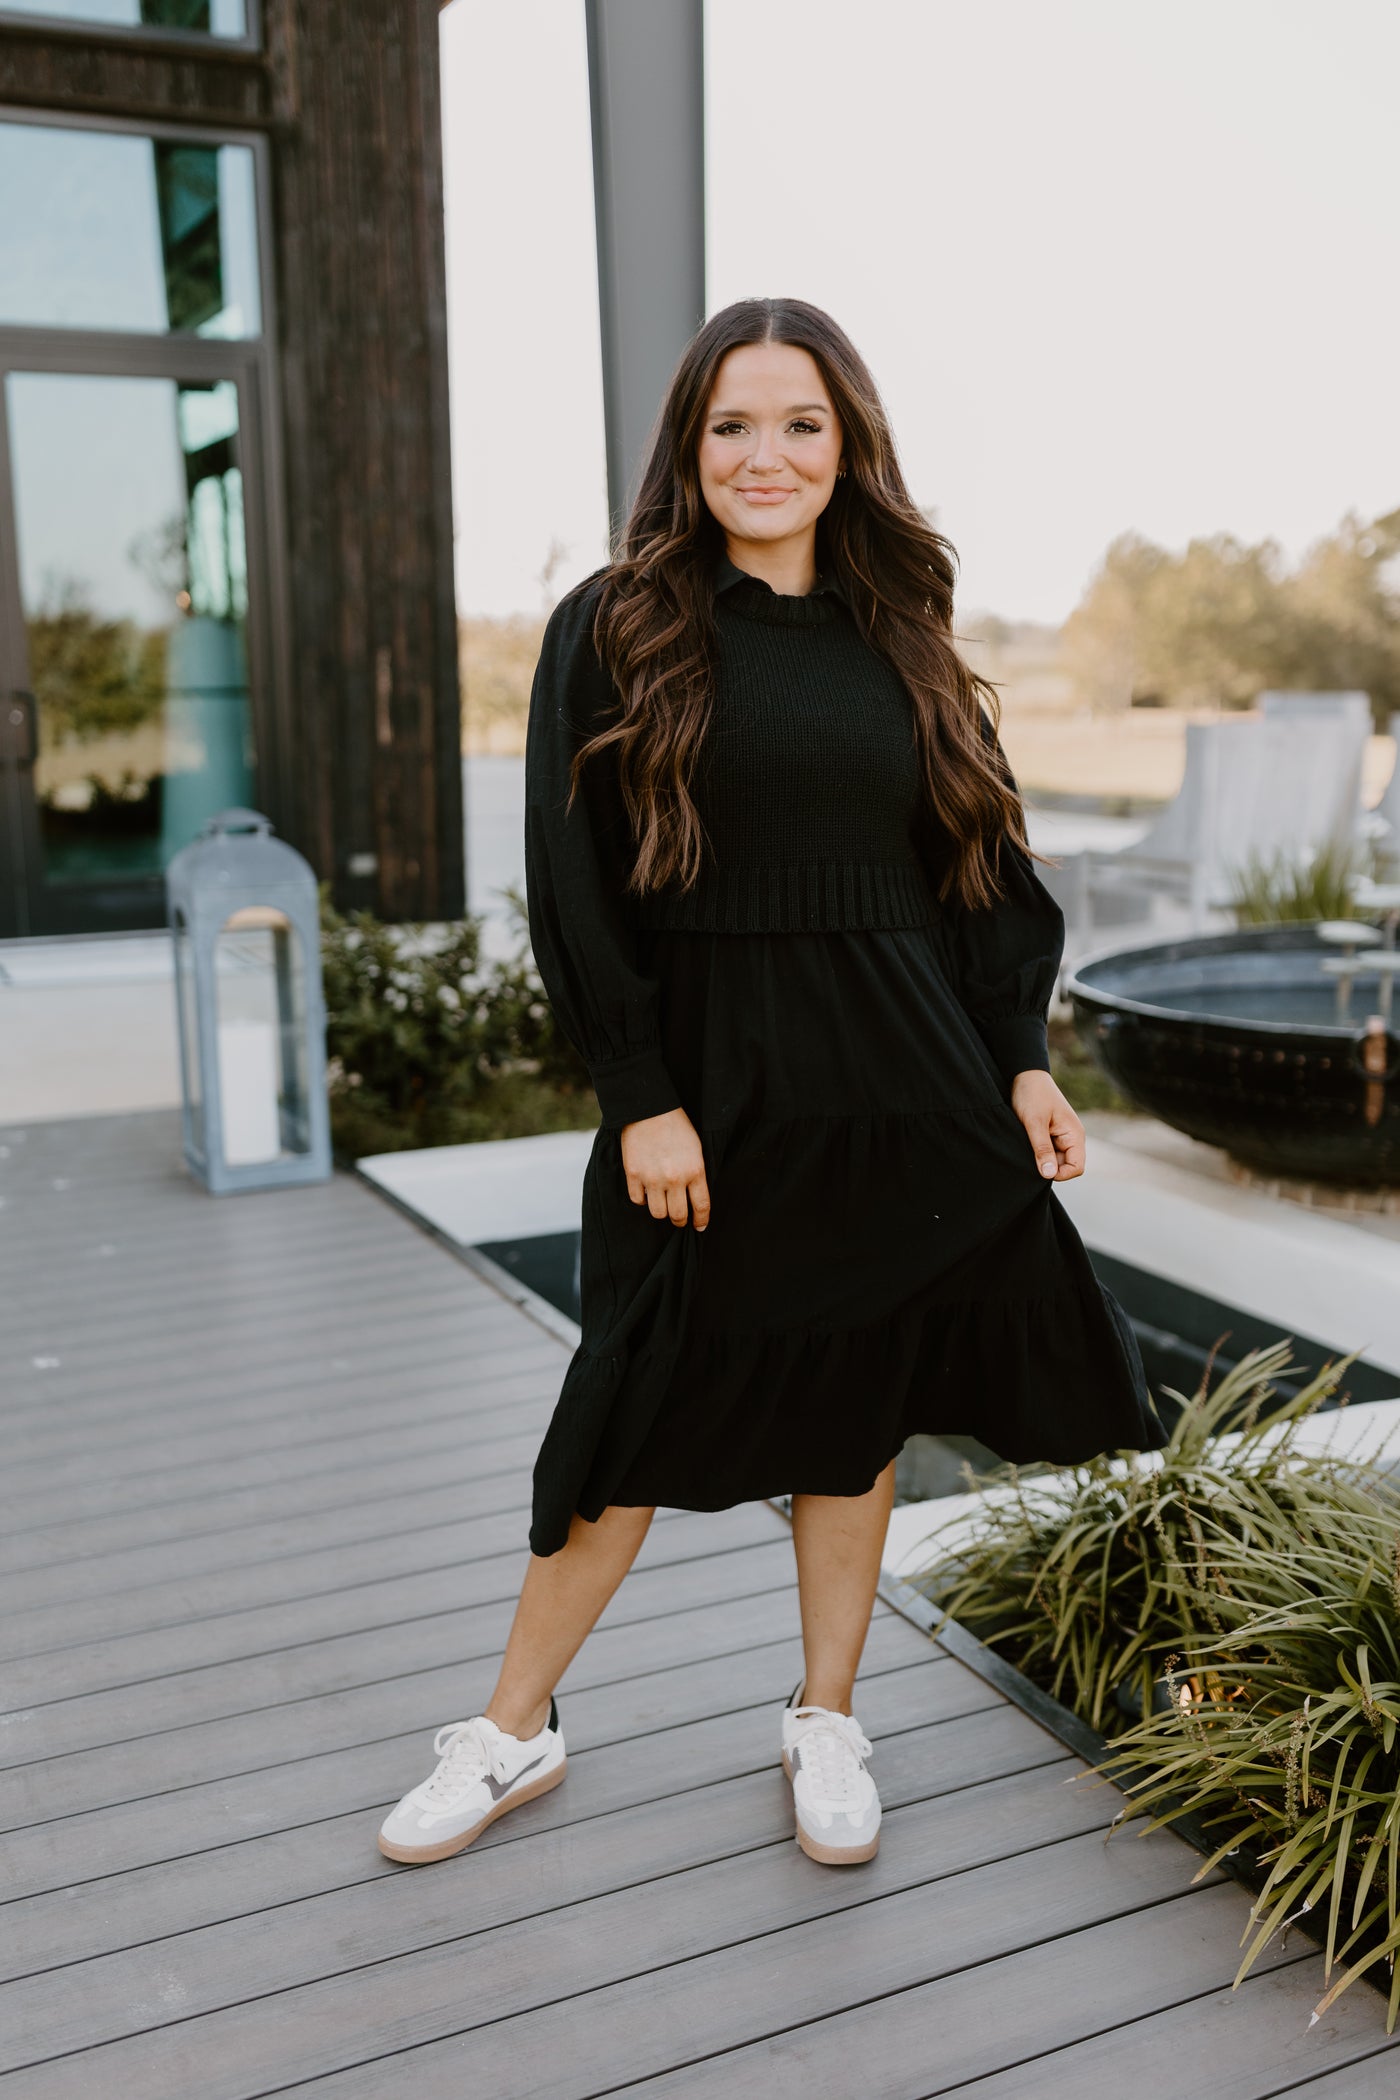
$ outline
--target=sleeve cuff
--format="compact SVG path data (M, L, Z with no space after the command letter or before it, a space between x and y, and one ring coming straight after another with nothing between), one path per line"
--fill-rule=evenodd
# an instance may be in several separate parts
M1039 1015L1022 1014L975 1024L1008 1086L1020 1072L1028 1070L1051 1071L1046 1021Z
M657 1048L638 1051L626 1057L588 1065L589 1075L597 1097L605 1126L619 1128L631 1122L661 1114L683 1105Z

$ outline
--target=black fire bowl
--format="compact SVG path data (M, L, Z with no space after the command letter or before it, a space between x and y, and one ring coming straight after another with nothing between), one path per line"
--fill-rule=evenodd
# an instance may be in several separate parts
M1065 982L1079 1032L1118 1087L1144 1111L1266 1173L1357 1186L1400 1184L1400 1038L1394 1018L1378 1041L1365 1042L1367 1019L1379 1009L1379 977L1360 954L1347 1016L1336 1013L1336 981L1322 972L1323 959L1341 950L1319 939L1315 925L1270 926L1096 954L1078 965Z

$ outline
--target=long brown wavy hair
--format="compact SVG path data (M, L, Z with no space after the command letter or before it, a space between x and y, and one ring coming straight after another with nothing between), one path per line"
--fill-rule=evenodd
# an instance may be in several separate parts
M621 715L582 745L572 761L570 802L587 758L613 744L637 856L626 887L637 895L670 882L689 889L702 868L702 826L688 783L711 714L715 655L714 566L725 539L701 492L698 445L721 362L736 347L775 341L808 350L821 372L843 432L846 468L817 524L817 565L841 589L865 638L899 674L913 699L918 755L927 801L951 845L937 890L976 908L1002 894L997 864L1004 837L1029 853L1020 799L983 727L983 699L994 731L1001 714L996 687L962 661L951 628L957 552L916 508L901 473L886 412L870 371L845 333L825 311L800 299L754 299L729 304L701 327L679 359L654 426L647 463L615 557L602 573L592 632L594 643L622 698Z

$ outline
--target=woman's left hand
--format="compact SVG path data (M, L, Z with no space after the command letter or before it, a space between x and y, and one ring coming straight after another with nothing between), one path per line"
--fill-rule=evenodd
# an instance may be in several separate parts
M1082 1175L1085 1168L1085 1133L1081 1121L1050 1074L1041 1070L1028 1070L1018 1074L1011 1085L1011 1105L1029 1136L1041 1174L1047 1179L1063 1181Z

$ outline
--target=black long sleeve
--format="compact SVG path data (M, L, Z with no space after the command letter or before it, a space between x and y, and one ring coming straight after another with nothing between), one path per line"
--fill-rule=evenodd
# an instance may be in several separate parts
M630 860L629 831L612 747L586 761L572 811L566 813L570 761L581 743L601 726L616 691L592 643L590 630L597 595L584 584L559 603L547 623L530 699L526 743L525 871L529 929L535 961L557 1022L587 1065L606 1126L618 1127L682 1105L661 1054L659 984L639 965L637 925L624 891Z
M991 906L973 909L952 898L944 908L958 967L958 995L1007 1084L1024 1070L1050 1070L1046 1020L1064 950L1064 913L1038 877L1027 853L1003 838L999 866L1006 893ZM1016 782L989 718L982 716L982 731L1010 785Z

